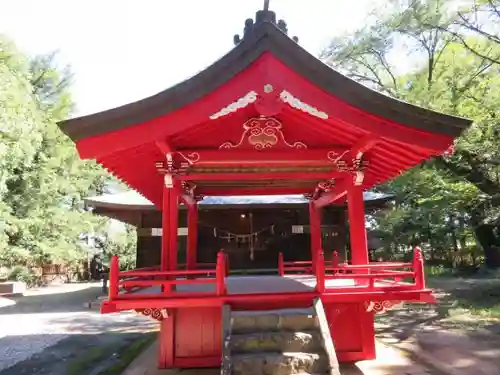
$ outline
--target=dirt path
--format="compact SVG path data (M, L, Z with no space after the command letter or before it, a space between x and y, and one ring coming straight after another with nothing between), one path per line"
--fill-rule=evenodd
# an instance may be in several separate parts
M485 291L490 290L492 281L484 280L449 280L443 279L436 282L439 305L433 306L422 306L409 304L378 318L376 325L377 337L383 342L412 354L421 360L428 363L441 370L458 375L493 375L500 374L500 322L496 319L474 315L469 310L457 307L457 300L478 298L484 306L488 303ZM500 286L499 282L495 280L493 290Z
M0 301L0 375L22 375L26 374L53 375L71 375L86 365L77 361L83 354L96 360L106 354L110 356L121 347L128 345L142 336L144 332L157 328L153 321L132 313L101 315L96 311L85 309L84 303L96 298L101 293L99 284L71 284L31 291L24 297ZM91 374L92 365L87 373Z

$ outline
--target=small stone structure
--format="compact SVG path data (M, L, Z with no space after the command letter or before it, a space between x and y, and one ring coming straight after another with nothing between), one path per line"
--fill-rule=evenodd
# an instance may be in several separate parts
M26 290L26 285L24 282L14 281L8 281L6 282L0 282L0 296L2 296L23 295Z

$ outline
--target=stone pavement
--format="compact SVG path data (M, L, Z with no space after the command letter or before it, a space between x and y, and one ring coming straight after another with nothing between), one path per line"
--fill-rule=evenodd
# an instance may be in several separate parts
M86 346L104 344L109 345L122 339L125 334L148 331L156 328L156 322L133 313L101 315L96 311L83 308L83 302L96 298L100 293L100 285L96 283L88 284L69 284L32 290L23 297L9 298L0 298L0 375L37 374L65 375L67 371L61 366L52 368L51 362L63 361L69 357L73 357ZM72 343L71 351L63 350L70 347L65 342ZM44 370L34 370L35 366L41 366ZM53 350L59 346L62 350Z

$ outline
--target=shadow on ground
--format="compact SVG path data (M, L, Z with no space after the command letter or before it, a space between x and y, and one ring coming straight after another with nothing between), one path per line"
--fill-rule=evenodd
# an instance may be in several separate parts
M109 332L147 332L159 329L159 323L154 320L132 312L117 313L102 315L98 313L92 313L68 316L56 316L51 318L46 322L51 326L60 328L68 332L83 334L97 334Z
M69 312L88 311L88 307L84 307L84 302L92 301L100 296L104 295L101 286L97 284L92 284L85 288L78 290L68 290L64 285L60 287L61 292L57 292L58 287L50 287L52 291L57 291L50 293L11 297L6 298L16 303L11 305L0 307L0 315L13 314L48 313Z
M25 342L34 342L47 339L47 335L10 336L0 339L0 345L9 345L12 351L12 365L7 361L2 361L3 370L0 370L0 375L99 375L103 372L107 375L119 374L130 361L135 356L154 340L155 333L129 332L109 332L100 334L78 334L63 337L56 335L51 335L53 340L57 342L32 356L14 364L16 360L16 347ZM117 372L109 372L114 368Z
M378 334L387 333L400 340L408 339L414 331L424 327L446 330L456 330L473 335L492 333L496 335L500 333L500 318L495 316L495 311L493 310L492 316L476 314L470 314L480 310L489 311L500 306L500 280L470 279L444 279L440 280L433 280L432 286L438 301L438 305L405 304L403 308L395 309L378 318Z
M465 373L495 375L500 373L500 321L489 309L494 309L500 303L500 280L468 279L445 279L436 281L431 285L435 288L438 301L438 305L429 305L407 304L403 307L377 317L376 322L377 337L384 343L391 344L399 348L408 350L421 358L428 357L432 361L453 368L459 361L461 371L470 371ZM483 316L478 313L485 308Z

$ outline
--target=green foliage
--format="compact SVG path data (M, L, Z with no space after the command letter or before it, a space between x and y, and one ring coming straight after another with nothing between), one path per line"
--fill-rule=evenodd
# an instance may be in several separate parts
M73 106L69 90L72 76L69 68L58 69L54 54L29 59L16 50L15 46L4 37L0 37L0 265L34 267L49 263L59 263L70 264L86 259L86 248L79 238L82 233L92 232L100 234L105 226L105 220L95 216L85 210L83 200L85 196L103 193L110 178L108 174L93 162L80 160L73 144L58 128L56 122L70 116ZM15 267L16 275L29 275L19 271Z
M8 280L15 281L20 281L26 283L27 286L32 286L36 283L37 279L36 274L30 269L24 266L15 266L11 271L7 278Z
M473 266L484 260L489 267L500 267L500 181L499 176L500 156L499 119L500 87L499 64L495 58L500 55L500 41L493 30L500 30L500 13L492 2L465 2L458 12L456 2L443 0L398 1L378 12L377 21L353 33L334 40L331 47L325 50L322 56L327 63L342 70L351 77L378 90L411 103L454 115L473 119L475 125L457 140L455 155L436 158L379 187L381 191L394 193L396 198L392 209L378 214L374 217L375 229L383 244L379 251L394 258L402 258L416 245L423 248L430 263L456 267ZM397 68L402 56L413 63L403 72ZM485 22L474 22L474 16L479 12L487 15Z
M136 262L136 245L137 239L135 227L126 224L126 230L123 232L117 232L110 234L106 233L102 248L105 254L109 256L118 255L120 260L120 267L122 270L126 270L135 268Z

